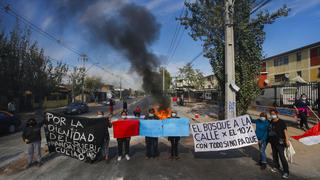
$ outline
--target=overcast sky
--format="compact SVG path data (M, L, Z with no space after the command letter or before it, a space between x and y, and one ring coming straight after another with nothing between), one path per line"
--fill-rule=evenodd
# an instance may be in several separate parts
M58 27L53 16L52 12L44 0L24 0L18 1L10 0L6 0L18 13L39 27L60 39L66 44L71 47L87 54L93 59L87 63L89 68L95 62L99 62L99 66L109 70L117 75L121 75L124 79L124 87L133 86L138 89L140 85L140 78L131 70L128 61L119 53L109 46L93 46L88 43L88 37L84 36L86 29L79 26L81 19L75 19L74 22L70 22L62 28ZM286 4L292 9L289 16L284 18L279 19L276 23L266 26L266 39L264 45L264 53L266 57L270 56L296 48L315 42L320 41L320 0L273 0L263 8L272 11ZM201 42L196 42L188 35L189 31L182 28L180 29L181 39L174 54L168 54L171 41L178 22L174 19L181 13L184 4L182 0L124 0L129 2L133 2L147 8L154 14L161 26L160 35L158 39L151 45L150 50L163 59L161 64L166 65L172 75L176 75L178 68L190 61L202 51ZM34 31L31 38L39 42L39 46L44 48L45 54L55 59L61 60L69 64L77 65L79 63L77 55ZM109 74L94 66L87 72L91 75L97 75L102 76L105 82L110 83L119 84L119 78ZM200 69L205 75L212 74L211 66L206 58L200 56L194 64L194 67ZM13 26L15 18L1 11L2 22L8 30ZM93 9L97 9L102 10L107 9L110 5L100 0L95 6L91 6L86 9L84 13Z

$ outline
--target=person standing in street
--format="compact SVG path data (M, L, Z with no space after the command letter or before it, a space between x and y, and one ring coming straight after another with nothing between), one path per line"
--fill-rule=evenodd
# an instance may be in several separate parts
M296 109L298 116L300 119L300 128L303 129L303 125L305 125L306 129L309 129L308 122L309 108L310 104L307 98L306 94L302 94L300 98L300 99L295 102L294 107Z
M110 114L110 116L105 118L106 124L107 129L106 136L104 143L103 155L106 161L110 160L109 159L109 147L110 137L109 133L108 128L111 128L112 126L112 122L111 124L110 120L112 116ZM98 111L97 114L97 116L98 118L105 117L103 112L102 111Z
M14 101L12 100L8 103L7 107L8 111L12 114L15 114L16 110L16 106Z
M289 146L289 142L286 123L282 120L278 118L278 113L275 109L270 111L271 120L270 124L268 128L268 139L271 145L273 158L273 168L270 170L273 172L277 172L280 170L279 157L283 168L283 171L282 178L287 179L289 176L289 168L287 160L285 157L285 148Z
M257 136L258 140L260 155L260 160L259 164L260 164L262 170L267 168L267 161L266 150L268 138L268 132L269 122L267 118L267 114L263 112L260 115L259 119L251 121L256 124L256 130L255 132Z
M123 111L127 112L127 109L128 105L126 101L127 100L123 100Z
M126 160L130 160L129 151L130 153L130 142L131 138L130 137L126 137L124 138L117 138L118 148L118 156L117 161L121 161L122 160L123 152L123 145L125 149L125 156ZM121 113L121 120L126 120L127 118L127 112L123 111Z
M155 158L157 158L159 156L158 145L158 137L145 137L146 149L146 159ZM159 118L155 115L155 111L152 107L150 110L149 108L148 114L145 119L154 120L158 120Z
M23 141L27 144L27 168L28 168L32 165L34 156L36 160L38 166L41 166L41 126L37 123L35 119L32 118L28 120L26 126L23 131L22 136Z
M178 154L178 147L180 139L180 137L175 137L171 136L173 137L168 137L169 142L170 140L171 146L171 154L170 158L171 160L176 159L176 160L180 159L179 155ZM171 116L171 118L180 118L177 116L177 112L176 111L172 111Z
M114 102L110 97L109 102L109 113L113 115L113 110Z
M137 106L134 111L133 113L135 117L140 117L141 115L141 110L140 106Z

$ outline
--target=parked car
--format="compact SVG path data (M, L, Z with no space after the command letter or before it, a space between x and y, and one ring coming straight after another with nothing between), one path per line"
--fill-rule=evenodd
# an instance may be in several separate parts
M80 114L85 113L89 111L89 108L87 104L82 102L74 102L76 103L72 103L67 106L64 112L66 114Z
M6 111L0 111L0 133L12 133L16 132L19 128L21 124L21 120L15 116L16 115L10 113Z

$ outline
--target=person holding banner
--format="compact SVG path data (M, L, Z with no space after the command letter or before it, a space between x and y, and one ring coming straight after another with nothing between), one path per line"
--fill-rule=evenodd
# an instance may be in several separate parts
M309 129L308 122L309 108L310 104L308 100L307 102L307 96L306 94L302 94L300 98L300 99L295 102L294 107L296 109L298 116L300 119L300 128L303 129L303 125L305 125L306 129Z
M145 137L146 149L146 159L155 158L157 158L159 156L158 145L158 137ZM155 111L152 107L148 112L149 112L145 119L154 120L158 120L159 118L155 115Z
M134 116L136 117L140 117L141 113L141 109L140 106L137 106L133 112Z
M27 144L27 163L28 163L26 168L28 168L32 165L33 161L33 159L34 155L38 166L41 166L41 125L37 123L35 119L32 118L28 120L25 129L23 130L22 137L23 141Z
M287 131L287 127L284 121L280 119L279 120L278 113L276 110L270 110L271 120L268 130L268 139L271 144L273 159L273 167L271 170L272 172L276 172L280 170L279 157L283 168L283 173L282 178L287 179L289 176L289 168L287 160L285 157L285 148L289 146L289 141Z
M123 145L125 149L125 156L126 160L130 160L129 151L130 146L130 142L131 138L130 137L127 137L123 138L117 138L118 148L118 156L117 161L121 161L123 154ZM127 117L127 113L126 111L122 111L121 114L121 120L125 120Z
M170 136L172 137L168 137L169 142L170 140L171 146L171 154L170 158L171 160L175 159L177 160L181 158L178 155L178 146L180 139L180 137L176 137ZM172 111L171 116L171 118L180 118L177 116L177 112L176 111Z
M260 115L259 119L251 121L256 124L256 130L255 132L257 136L258 140L260 155L260 163L261 169L266 169L267 165L267 160L266 151L268 136L268 132L269 122L267 118L267 114L263 112Z
M106 133L106 137L104 143L103 155L106 161L110 160L109 159L109 147L110 137L109 133L108 128L111 128L112 127L112 123L110 122L111 116L111 114L109 117L105 118L106 122L107 131ZM98 111L97 113L97 117L99 118L104 117L104 113L102 111Z

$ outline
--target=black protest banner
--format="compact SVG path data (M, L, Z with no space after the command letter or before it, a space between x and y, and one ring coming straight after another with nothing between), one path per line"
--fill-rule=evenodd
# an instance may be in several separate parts
M226 150L230 149L234 149L255 144L258 142L254 129L253 129L250 117L248 115L244 115L231 119L211 122L191 124L191 129L193 136L194 142L195 152L216 151Z
M59 153L78 159L82 161L93 161L102 155L102 150L106 135L107 128L105 118L87 118L81 117L67 116L55 113L50 112L46 112L44 124L47 143L48 144L49 152L55 152Z

